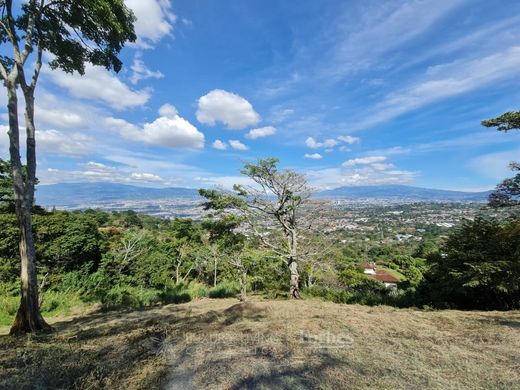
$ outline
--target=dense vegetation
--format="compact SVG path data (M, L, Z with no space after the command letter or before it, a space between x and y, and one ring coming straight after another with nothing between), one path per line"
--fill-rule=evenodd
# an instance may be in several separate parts
M98 210L74 211L46 211L35 207L34 221L42 311L47 315L69 311L75 307L95 302L107 307L140 307L163 303L178 303L205 296L218 297L238 296L241 282L246 283L248 292L265 294L270 297L287 297L290 275L282 256L264 247L261 242L235 232L237 221L229 218L208 218L200 222L187 219L163 220L129 211L110 213ZM477 218L454 230L445 242L434 234L418 243L407 245L388 245L373 241L367 249L367 243L361 240L347 245L333 244L325 256L303 261L300 274L303 293L340 303L385 304L399 306L481 309L510 309L520 307L520 223L517 218L501 222L491 219ZM19 261L17 251L18 233L15 217L5 202L0 216L0 294L1 306L0 322L6 325L11 322L17 310L19 298ZM390 291L381 283L366 276L354 264L360 261L374 261L382 268L402 278L398 291ZM325 237L317 236L315 244L320 246L336 242L333 236Z

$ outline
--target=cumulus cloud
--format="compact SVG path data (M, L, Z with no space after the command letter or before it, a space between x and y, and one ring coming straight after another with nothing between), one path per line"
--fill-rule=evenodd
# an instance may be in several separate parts
M345 167L350 167L358 165L367 165L375 163L379 163L386 160L388 158L385 156L369 156L367 157L357 158L345 161L342 165Z
M118 130L123 137L136 142L142 142L147 144L173 148L202 149L204 146L205 135L188 121L178 115L170 117L162 116L150 123L147 123L141 128L122 119L114 118L107 118L104 123L109 127Z
M226 150L227 148L227 144L224 142L218 139L213 142L212 147L218 150Z
M177 19L171 8L171 2L168 0L125 0L126 5L133 11L136 17L135 28L136 34L138 38L137 45L142 48L151 48L164 37L172 33L174 23Z
M133 90L111 73L104 68L99 66L87 65L83 76L76 73L70 74L60 70L51 70L45 66L44 72L55 84L66 89L72 96L80 98L102 101L108 104L115 109L122 109L144 105L151 98L150 91L146 90Z
M225 124L228 129L239 130L252 125L256 125L260 120L260 116L253 108L250 102L236 94L219 89L215 89L198 99L198 109L196 114L197 120L201 123L212 126L219 122Z
M170 118L175 118L178 114L176 107L170 104L165 104L159 108L158 112L160 116Z
M244 136L249 139L253 139L261 138L273 135L277 132L276 128L272 126L267 126L265 127L252 129Z
M317 160L324 158L318 153L315 153L311 154L305 154L304 157L308 159L312 159Z
M244 151L249 149L247 146L238 140L229 140L229 143L232 148L236 150L239 150Z
M45 131L36 131L36 140L38 149L45 153L67 156L72 156L74 157L86 155L92 152L95 139L80 133L66 134L56 130L47 130Z

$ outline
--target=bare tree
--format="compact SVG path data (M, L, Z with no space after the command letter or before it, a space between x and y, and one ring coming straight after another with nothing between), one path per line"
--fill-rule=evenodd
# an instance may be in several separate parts
M291 170L278 170L277 165L279 159L273 158L261 159L255 164L246 163L241 173L247 175L257 186L242 186L236 185L234 188L245 203L246 218L254 233L264 245L280 255L286 258L288 269L290 273L290 297L300 299L300 276L298 262L303 254L299 247L303 232L310 230L311 225L302 212L305 205L310 205L311 189L303 175ZM281 241L274 231L279 230L282 234Z

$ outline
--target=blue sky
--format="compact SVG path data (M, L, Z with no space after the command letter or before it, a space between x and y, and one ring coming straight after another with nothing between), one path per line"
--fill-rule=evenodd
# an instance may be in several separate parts
M110 181L149 186L175 186L204 187L244 182L239 172L242 163L271 155L280 158L281 165L307 174L310 182L318 188L388 183L461 190L488 190L509 174L506 165L520 155L520 134L512 132L505 134L480 126L480 121L520 107L520 2L513 0L334 1L244 0L125 0L137 16L138 43L127 46L123 52L124 68L118 75L91 66L84 77L44 69L37 93L38 175L42 183L93 181ZM4 108L0 156L7 158L6 116Z

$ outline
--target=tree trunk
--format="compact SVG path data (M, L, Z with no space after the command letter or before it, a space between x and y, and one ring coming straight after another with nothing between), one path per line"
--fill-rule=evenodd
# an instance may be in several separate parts
M180 262L177 262L176 267L176 285L178 285L180 281Z
M299 288L299 276L297 262L291 257L289 261L290 279L290 292L291 298L297 299L301 299Z
M288 265L290 272L290 294L291 298L296 299L301 299L299 288L299 278L298 265L296 261L297 255L297 232L293 229L288 232L288 244L290 256L289 255Z
M18 108L16 85L13 80L7 80L9 125L10 153L12 168L16 215L20 231L20 239L19 246L21 262L21 303L9 334L20 334L50 329L50 327L44 320L40 313L38 302L38 287L35 262L36 258L34 242L32 231L32 209L34 194L36 163L35 151L34 102L32 94L26 96L27 161L27 177L24 179L20 154L19 137Z
M217 261L218 261L216 256L214 256L214 287L218 286L217 285Z
M247 270L243 269L241 272L240 280L240 301L245 302L247 298Z

